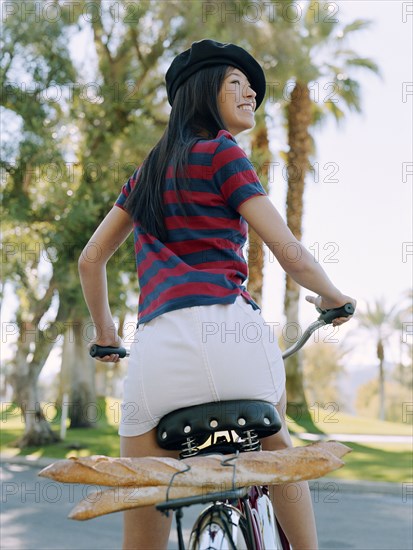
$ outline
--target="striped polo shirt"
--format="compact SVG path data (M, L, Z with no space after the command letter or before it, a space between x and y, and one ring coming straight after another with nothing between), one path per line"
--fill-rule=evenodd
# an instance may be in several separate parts
M242 203L252 197L266 194L250 161L229 132L222 129L213 140L199 140L190 151L188 170L189 187L182 192L180 197L185 206L184 214L176 195L171 178L173 171L171 166L167 169L164 196L167 240L161 241L143 230L139 223L134 222L134 237L137 271L140 288L138 315L138 324L144 323L166 312L181 308L202 305L233 303L240 294L255 308L259 308L243 285L248 276L248 267L243 254L243 248L247 239L247 223L237 211ZM125 184L115 204L123 209L125 200L135 185L139 185L137 169Z

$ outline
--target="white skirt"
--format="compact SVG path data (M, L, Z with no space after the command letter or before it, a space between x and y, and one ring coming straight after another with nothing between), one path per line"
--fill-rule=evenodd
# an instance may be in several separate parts
M163 415L177 409L209 402L236 399L259 399L278 404L285 389L285 371L280 349L271 325L266 324L259 311L255 309L240 295L233 304L219 304L190 307L167 312L138 327L132 344L124 386L121 421L118 434L126 437L141 435L156 427Z

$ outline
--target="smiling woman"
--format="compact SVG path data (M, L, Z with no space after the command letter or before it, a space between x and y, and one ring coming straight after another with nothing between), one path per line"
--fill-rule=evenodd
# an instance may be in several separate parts
M262 399L276 407L283 422L282 430L263 442L265 450L276 450L292 446L285 419L285 372L280 350L274 341L256 304L244 284L248 277L248 269L243 250L249 223L268 246L284 269L301 285L320 295L308 299L323 309L335 308L354 301L336 288L310 254L294 237L268 198L251 163L234 137L254 126L254 112L262 103L265 93L265 76L258 62L245 50L235 45L202 40L175 58L166 74L167 94L172 107L169 123L162 138L123 187L116 203L90 240L79 261L83 292L96 328L96 344L115 347L120 344L109 307L106 283L106 263L130 232L134 232L136 262L140 286L138 326L131 349L124 389L122 415L119 431L123 457L174 456L174 452L160 449L156 441L156 428L162 416L179 408L229 399ZM288 485L274 490L277 518L294 548L318 548L309 488L306 482L301 482L299 489L302 496L297 502L287 501ZM124 548L166 548L171 518L160 517L154 508L125 511ZM299 259L286 257L281 251L292 244L301 251ZM101 250L100 258L91 263L89 250ZM120 357L112 354L101 359L116 362ZM249 338L248 328L256 327L256 337ZM346 319L337 319L339 325Z

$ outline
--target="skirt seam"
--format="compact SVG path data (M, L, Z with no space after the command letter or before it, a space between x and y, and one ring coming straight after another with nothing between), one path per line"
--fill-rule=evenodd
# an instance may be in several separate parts
M268 351L264 342L264 337L259 338L261 348L263 349L265 356L267 360L267 365L274 389L278 396L278 400L280 399L279 390L284 384L285 377L280 383L275 379L275 375L273 367L273 362L269 356ZM237 301L238 307L248 315L252 322L257 323L253 318L253 313L257 310L253 310L250 304L246 303L247 307L251 308L251 311L245 311L242 305ZM270 328L265 322L261 315L259 313L259 318L262 323L259 323L259 326L264 326ZM273 343L274 347L277 344ZM281 362L283 357L280 357Z
M202 358L202 365L204 366L204 370L207 376L209 383L210 390L214 401L219 401L219 396L215 384L211 371L209 364L208 356L205 347L202 336L202 321L199 309L198 307L194 307L193 310L196 322L196 326L198 330L198 335L199 339Z

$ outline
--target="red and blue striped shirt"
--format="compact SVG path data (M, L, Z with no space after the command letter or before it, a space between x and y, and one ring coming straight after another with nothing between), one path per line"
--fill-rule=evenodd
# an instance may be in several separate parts
M137 270L140 287L138 318L139 323L144 323L165 312L190 306L233 303L240 294L255 308L259 308L243 285L248 276L248 267L243 254L243 248L247 239L247 223L237 211L241 204L254 196L266 194L250 161L229 132L222 129L214 140L199 140L190 151L188 170L189 187L181 192L181 200L185 205L185 215L182 211L171 180L172 166L167 170L164 197L167 238L164 242L145 232L138 222L134 222L134 239ZM125 201L138 179L138 168L124 186L115 204L123 210Z

